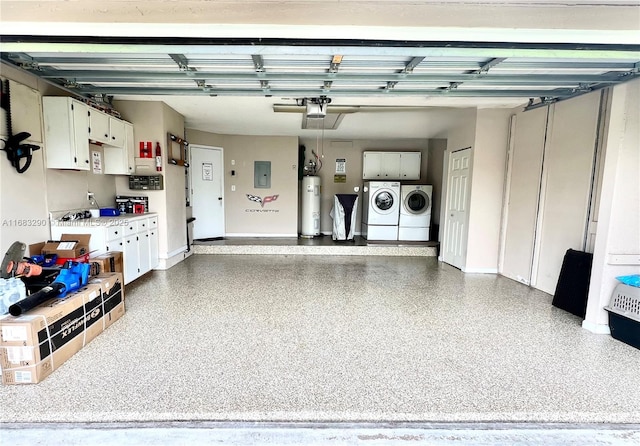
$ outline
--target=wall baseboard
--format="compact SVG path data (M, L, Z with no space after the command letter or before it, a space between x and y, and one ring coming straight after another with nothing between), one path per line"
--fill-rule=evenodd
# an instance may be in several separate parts
M175 250L170 253L168 253L167 257L160 257L158 265L155 269L158 270L166 270L174 266L184 260L185 258L184 254L187 248L185 244L182 248Z
M598 324L585 320L582 323L582 328L586 330L596 334L609 335L611 334L609 325L599 324Z
M229 238L244 237L261 237L265 238L267 237L272 238L276 237L285 238L298 237L298 233L275 234L253 233L225 233L225 237Z
M462 272L467 273L488 274L498 274L498 269L496 268L468 268L470 269L464 268L463 267Z

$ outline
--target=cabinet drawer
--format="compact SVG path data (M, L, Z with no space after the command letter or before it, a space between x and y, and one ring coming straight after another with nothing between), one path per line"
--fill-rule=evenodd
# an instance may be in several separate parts
M124 228L121 226L109 226L107 232L107 241L112 241L122 237L124 232Z
M143 219L137 221L138 227L138 232L142 232L141 233L146 231L149 229L150 225L149 219Z
M158 224L158 220L157 217L152 217L150 218L149 219L149 229L156 229Z
M138 222L136 221L129 221L127 225L124 228L124 235L127 236L132 235L138 232Z
M123 239L118 239L116 240L107 242L106 247L106 251L109 252L114 251L118 251L122 252L124 248L124 246Z

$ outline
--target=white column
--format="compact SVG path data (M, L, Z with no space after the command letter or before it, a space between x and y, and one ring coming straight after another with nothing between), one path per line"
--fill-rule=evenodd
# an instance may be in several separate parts
M640 273L640 79L613 87L607 134L605 134L605 151L601 191L600 196L593 262L586 316L582 324L583 328L596 333L609 333L607 312L603 308L608 304L613 290L617 284L616 276Z

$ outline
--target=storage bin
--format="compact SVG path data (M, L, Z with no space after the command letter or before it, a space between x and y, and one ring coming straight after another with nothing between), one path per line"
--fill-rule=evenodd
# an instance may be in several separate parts
M640 288L627 285L621 283L616 286L611 297L610 304L604 308L609 314L609 325L612 337L628 344L636 348L640 349Z

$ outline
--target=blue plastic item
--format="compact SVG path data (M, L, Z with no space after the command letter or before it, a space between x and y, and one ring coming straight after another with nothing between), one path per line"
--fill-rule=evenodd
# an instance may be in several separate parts
M61 283L65 286L59 291L58 297L63 298L70 291L74 291L87 284L90 270L90 263L81 263L69 261L64 265L54 283Z
M118 209L114 208L101 208L100 211L100 216L107 217L119 216L120 215L120 211Z
M616 279L624 284L631 286L638 287L640 287L640 274L635 274L637 275L632 275L620 276L616 277Z

